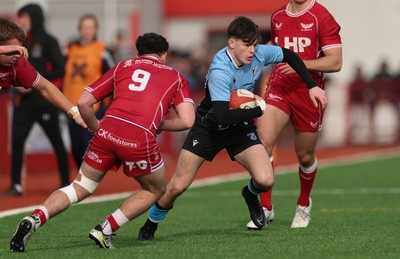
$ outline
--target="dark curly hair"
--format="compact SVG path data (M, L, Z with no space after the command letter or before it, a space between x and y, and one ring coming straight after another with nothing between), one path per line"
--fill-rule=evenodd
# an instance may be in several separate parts
M227 33L229 38L234 37L242 40L243 42L252 44L254 43L258 43L261 39L261 34L260 34L258 25L256 24L250 19L246 17L242 16L238 16L231 22L227 29Z
M23 30L17 25L13 22L9 20L2 18L0 18L0 44L4 44L8 41L15 39L17 39L22 45L25 41L25 34Z
M138 52L139 55L152 54L156 54L160 56L164 53L168 51L169 47L169 44L166 39L162 36L158 34L154 33L145 33L137 38L136 43L136 48Z

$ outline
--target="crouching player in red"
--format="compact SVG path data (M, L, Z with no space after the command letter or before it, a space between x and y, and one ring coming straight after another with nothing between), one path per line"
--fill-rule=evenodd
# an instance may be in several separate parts
M29 216L23 218L19 224L10 244L11 251L24 251L28 240L35 230L47 222L49 218L53 217L65 210L72 204L79 202L93 193L107 172L112 168L122 166L124 174L128 177L134 178L143 188L135 192L124 201L117 210L107 217L103 223L96 226L90 231L89 236L100 248L113 248L111 235L123 225L143 213L165 193L166 187L166 173L163 159L156 141L156 134L162 130L177 131L188 129L193 125L195 116L193 101L190 97L190 89L188 81L178 72L165 64L169 45L165 38L155 33L147 33L138 37L136 43L138 58L119 63L91 85L86 87L84 92L78 100L78 107L89 131L94 132L94 136L88 147L78 175L73 183L52 193L46 201ZM100 123L95 117L93 105L111 94L115 97ZM162 119L172 107L175 111L177 116L167 120Z
M24 47L20 46L25 40L25 34L23 30L13 22L6 19L0 18L0 88L11 86L16 86L23 87L29 90L38 90L44 98L60 109L66 112L70 118L74 119L76 123L86 128L86 126L79 113L78 108L71 103L59 90L57 87L40 75L27 59L28 53Z

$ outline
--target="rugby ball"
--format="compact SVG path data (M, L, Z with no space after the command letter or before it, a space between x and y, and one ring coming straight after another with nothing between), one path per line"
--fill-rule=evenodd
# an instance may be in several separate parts
M247 109L254 108L257 106L255 100L254 94L251 92L247 90L243 89L237 89L232 92L230 98L229 108L243 109Z

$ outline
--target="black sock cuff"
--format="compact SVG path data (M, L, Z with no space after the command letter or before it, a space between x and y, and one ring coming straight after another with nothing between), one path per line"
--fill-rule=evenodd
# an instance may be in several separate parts
M252 192L252 194L257 196L263 192L264 191L259 190L256 188L255 187L253 183L253 179L250 179L250 180L247 186L250 192L251 194Z
M173 208L173 206L169 207L170 208L165 208L161 206L157 201L155 204L155 207L156 205L157 209L162 210L169 210Z

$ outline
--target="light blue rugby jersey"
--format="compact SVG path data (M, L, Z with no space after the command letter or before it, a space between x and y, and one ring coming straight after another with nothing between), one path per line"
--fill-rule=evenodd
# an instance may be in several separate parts
M259 78L262 72L264 66L282 62L283 58L283 53L281 47L266 45L257 45L254 55L250 64L247 64L239 68L234 62L229 55L226 47L220 50L215 56L206 76L206 83L210 93L211 101L229 101L231 92L236 89L245 89L254 92L255 83Z
M229 55L226 47L222 49L215 55L207 73L205 87L205 96L200 104L197 108L197 111L203 116L216 122L215 119L215 113L212 107L212 101L229 101L230 99L231 92L236 89L245 89L254 92L254 87L262 72L263 67L271 64L283 62L283 53L281 47L269 45L257 45L254 55L251 62L239 68L233 61Z

